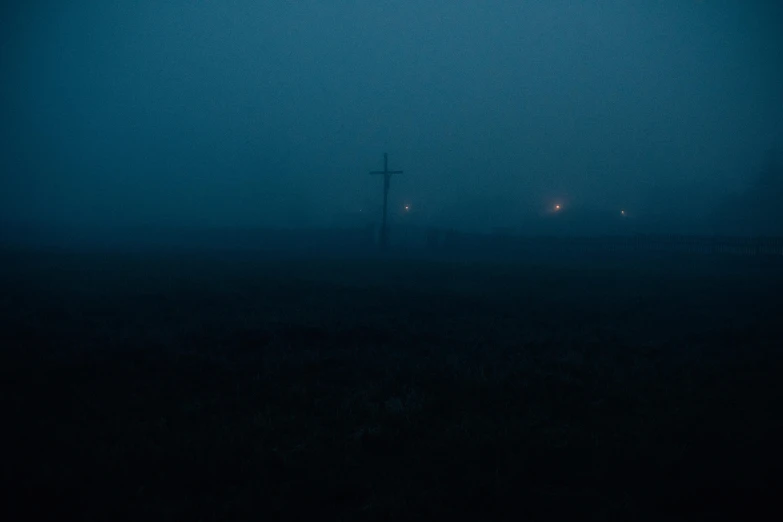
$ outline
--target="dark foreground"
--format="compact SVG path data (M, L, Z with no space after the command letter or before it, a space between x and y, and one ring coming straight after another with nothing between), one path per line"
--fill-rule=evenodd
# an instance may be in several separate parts
M707 520L717 516L739 520L764 507L781 513L776 497L783 483L783 313L783 262L696 257L558 263L472 263L402 260L272 260L250 255L73 253L5 251L1 263L0 373L4 444L3 478L11 519L73 520L522 520Z

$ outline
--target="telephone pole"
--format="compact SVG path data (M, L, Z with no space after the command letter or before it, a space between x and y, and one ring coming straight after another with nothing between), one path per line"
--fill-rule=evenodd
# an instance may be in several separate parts
M391 175L404 173L401 170L393 171L388 170L388 154L384 153L384 171L371 171L370 174L381 174L384 176L383 197L383 212L381 233L380 240L381 249L386 249L388 241L387 218L388 197Z

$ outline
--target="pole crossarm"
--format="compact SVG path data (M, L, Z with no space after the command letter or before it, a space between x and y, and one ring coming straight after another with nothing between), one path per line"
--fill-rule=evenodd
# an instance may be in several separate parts
M382 174L386 175L395 174L400 174L404 172L402 170L392 171L388 170L388 154L384 152L384 170L382 171L371 171L370 174Z
M380 242L382 248L386 248L388 242L387 219L388 195L391 175L404 173L402 170L394 170L392 171L388 169L388 154L384 153L384 171L371 171L370 174L375 175L384 175L383 200L383 212L381 232Z

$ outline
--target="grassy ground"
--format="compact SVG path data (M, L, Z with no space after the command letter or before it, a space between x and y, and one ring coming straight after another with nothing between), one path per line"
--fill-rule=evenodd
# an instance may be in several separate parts
M773 507L782 482L783 384L782 264L695 258L546 263L471 263L413 260L275 260L249 256L5 252L1 256L0 330L4 456L2 468L15 519L75 515L81 520L412 520L564 520L704 520L714 516L745 517L751 508Z

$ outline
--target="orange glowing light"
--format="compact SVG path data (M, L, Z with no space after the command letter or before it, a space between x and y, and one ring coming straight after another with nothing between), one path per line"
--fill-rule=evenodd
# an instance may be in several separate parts
M556 204L554 208L557 212L558 211L561 209L561 205L557 204Z

